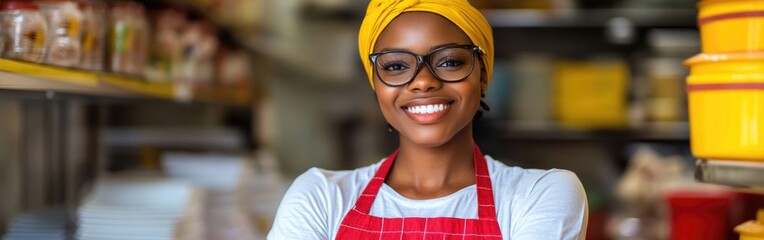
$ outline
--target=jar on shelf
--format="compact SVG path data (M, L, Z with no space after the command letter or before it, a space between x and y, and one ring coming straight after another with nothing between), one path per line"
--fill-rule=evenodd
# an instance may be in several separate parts
M104 70L106 33L106 24L107 8L104 3L92 1L80 1L80 8L83 14L82 31L81 39L82 45L82 55L80 60L79 67L87 70L100 71Z
M153 32L150 50L150 56L146 71L146 77L148 81L155 82L170 82L173 67L177 67L177 63L181 60L182 54L180 42L182 32L187 24L186 15L183 10L176 8L168 8L154 12L152 19Z
M217 51L218 45L216 29L211 23L204 21L194 21L187 24L180 38L180 44L182 49L181 58L176 65L172 72L172 81L182 94L185 92L190 92L196 86L202 86L209 87L212 83L214 76L214 55Z
M81 45L81 40L83 16L76 1L72 0L44 0L39 2L42 12L46 19L48 24L48 34L49 38L48 51L46 56L44 62L48 64L67 67L78 66L82 52Z
M2 34L4 45L0 55L5 58L20 60L38 63L42 61L47 51L47 24L39 9L38 5L34 3L26 1L7 1L0 3L0 14Z
M116 2L112 4L111 9L108 38L109 70L113 72L134 75L142 75L145 67L146 62L148 45L148 26L144 9L140 4L133 2Z
M222 47L218 52L216 59L216 70L214 79L217 81L214 85L227 89L246 89L250 88L250 80L253 76L252 71L252 61L248 54L244 50Z
M3 10L0 10L0 57L2 57L2 55L4 48L5 37L3 29L5 28L4 23L3 15L1 11Z
M138 8L135 8L135 17L132 19L135 23L135 36L133 44L135 48L135 57L134 59L136 67L132 73L132 74L137 75L144 76L146 67L148 65L150 37L150 27L147 14L146 9L139 5L138 4Z

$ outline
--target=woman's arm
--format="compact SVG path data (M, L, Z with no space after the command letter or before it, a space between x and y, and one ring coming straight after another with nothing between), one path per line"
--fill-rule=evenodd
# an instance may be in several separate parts
M511 231L511 240L542 240L546 239L553 240L581 240L585 239L588 216L588 209L586 196L582 185L574 173L564 170L550 170L541 175L532 186L520 207L516 208L518 212L512 214L514 223Z
M304 173L296 179L283 197L276 215L273 226L266 239L273 240L330 240L328 227L328 204L332 202L327 199L328 190L327 192L327 180L323 176L318 169L313 168Z

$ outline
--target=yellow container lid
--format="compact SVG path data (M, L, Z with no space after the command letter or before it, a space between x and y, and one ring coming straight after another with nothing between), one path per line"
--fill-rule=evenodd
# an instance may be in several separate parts
M737 226L734 230L742 236L740 237L764 237L764 209L759 209L757 212L757 220L752 220Z
M756 51L748 51L746 52L718 53L701 53L694 56L690 58L683 62L683 65L690 67L697 65L706 63L721 62L733 62L764 61L764 52Z
M688 84L725 83L753 83L760 84L764 83L764 52L740 52L736 53L705 53L699 54L685 61L684 65L690 67L690 75L687 81Z
M725 14L733 14L743 12L753 12L760 11L764 10L764 1L758 0L703 0L698 3L697 7L699 10L698 18L701 19L720 15Z

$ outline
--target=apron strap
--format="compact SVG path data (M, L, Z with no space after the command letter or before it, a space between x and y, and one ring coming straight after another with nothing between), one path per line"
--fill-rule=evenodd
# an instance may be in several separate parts
M473 154L475 174L475 179L477 191L478 209L478 215L479 219L486 219L497 220L492 187L492 183L485 158L482 152L476 144L474 146Z
M491 180L484 156L476 144L473 147L473 158L475 173L475 179L477 191L478 207L478 215L479 219L487 219L496 220L496 215ZM398 154L398 149L382 162L379 168L358 199L353 209L365 214L369 214L372 205L376 197L388 174L390 169Z
M390 170L392 165L398 154L397 148L392 154L385 159L376 172L373 178L367 185L355 204L354 209L361 212L365 214L369 214L372 205L377 195L380 188L383 184Z

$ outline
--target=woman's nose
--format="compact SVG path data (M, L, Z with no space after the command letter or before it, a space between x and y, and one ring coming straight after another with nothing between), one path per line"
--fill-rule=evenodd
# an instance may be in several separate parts
M413 80L407 86L410 91L415 92L427 92L438 89L442 86L442 82L435 77L426 65L426 63L423 63L419 70L415 75Z

